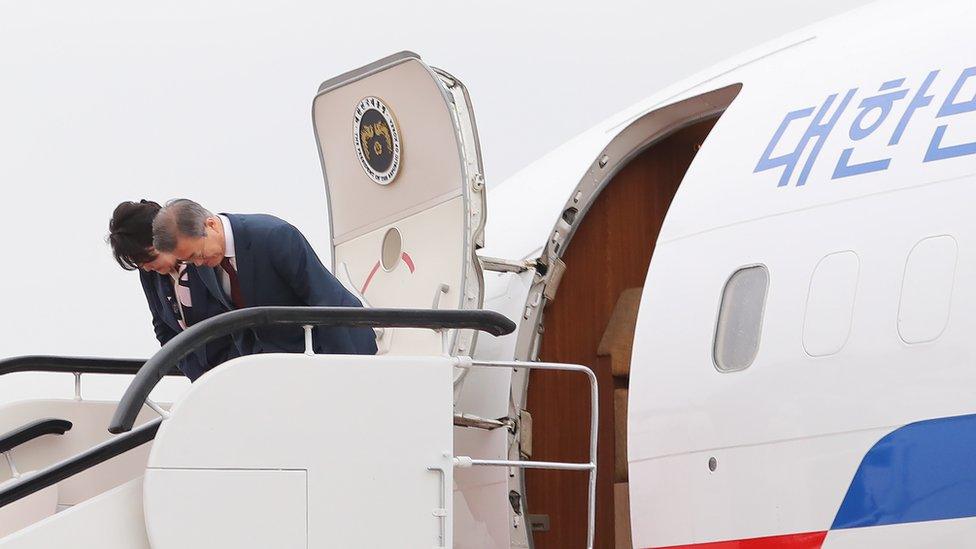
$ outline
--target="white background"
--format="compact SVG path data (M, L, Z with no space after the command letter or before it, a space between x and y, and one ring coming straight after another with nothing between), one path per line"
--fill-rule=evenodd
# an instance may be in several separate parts
M490 187L588 127L665 86L732 55L803 26L863 4L863 0L640 2L601 1L576 4L556 1L422 2L381 0L353 2L77 2L0 2L0 180L2 184L0 357L28 354L146 357L157 347L137 275L117 268L104 241L111 211L120 200L188 196L217 211L274 213L299 226L325 259L327 236L325 196L310 121L310 103L319 82L399 50L410 49L464 81L473 97ZM61 394L71 390L71 376L16 375L0 378L0 403L15 397ZM88 397L114 395L127 381L101 379L86 385ZM169 398L183 383L171 384L162 397Z

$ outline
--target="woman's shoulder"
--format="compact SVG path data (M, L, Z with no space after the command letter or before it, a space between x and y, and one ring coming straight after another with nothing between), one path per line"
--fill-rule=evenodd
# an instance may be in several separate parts
M148 271L139 270L140 280L144 289L147 293L151 292L156 293L159 286L158 283L162 275L159 274L153 271L147 272Z

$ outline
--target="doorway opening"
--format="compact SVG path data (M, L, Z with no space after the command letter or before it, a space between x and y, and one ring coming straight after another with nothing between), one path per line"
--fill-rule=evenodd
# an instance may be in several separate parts
M577 226L561 257L566 267L559 285L558 296L545 309L539 356L541 361L583 364L593 368L599 383L599 425L595 548L629 547L629 499L626 451L627 409L630 357L638 306L647 271L665 215L687 170L720 113L671 133L630 160L599 192ZM530 373L526 407L532 417L532 460L588 462L589 388L586 378L539 370ZM544 516L548 528L532 532L535 549L577 548L586 537L587 523L587 473L529 469L525 474L526 513Z

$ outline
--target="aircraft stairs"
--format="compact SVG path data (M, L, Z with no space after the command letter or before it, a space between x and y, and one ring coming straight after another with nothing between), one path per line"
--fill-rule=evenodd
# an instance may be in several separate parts
M595 511L597 407L592 405L589 463L573 463L488 459L453 454L454 426L488 430L513 427L510 421L458 413L453 406L457 368L549 369L588 375L594 404L597 392L595 375L583 365L475 360L468 356L318 355L306 353L253 355L232 360L199 379L172 405L153 402L149 395L164 375L174 375L177 359L211 339L260 325L291 325L304 330L309 344L313 326L360 326L438 330L476 330L497 336L512 332L516 325L499 313L482 310L456 310L258 307L229 312L189 328L146 361L42 356L0 360L0 375L29 371L74 373L75 399L20 401L0 406L0 467L7 464L7 477L0 476L0 549L36 549L52 547L145 548L239 547L453 547L453 479L455 469L480 467L541 468L589 472L587 547L592 547ZM119 402L89 401L81 397L81 376L89 374L136 374Z

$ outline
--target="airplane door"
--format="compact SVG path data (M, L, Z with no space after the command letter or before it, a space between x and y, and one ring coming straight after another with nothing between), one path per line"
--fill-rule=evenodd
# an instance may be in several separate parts
M347 287L363 299L365 306L383 307L476 309L483 305L482 272L474 249L481 247L485 220L485 193L479 142L468 95L462 83L445 72L427 66L415 52L401 52L322 83L313 102L312 114L329 203L333 272ZM425 330L385 330L378 335L379 351L403 354L441 354L442 338ZM453 334L449 342L451 354L471 354L476 334L467 331Z

